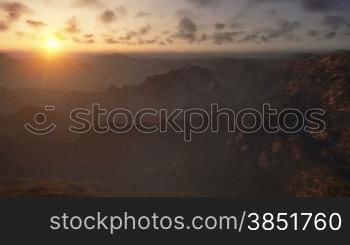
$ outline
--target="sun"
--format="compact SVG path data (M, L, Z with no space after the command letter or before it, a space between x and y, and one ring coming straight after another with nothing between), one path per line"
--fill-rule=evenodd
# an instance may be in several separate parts
M50 51L56 51L60 48L60 44L58 40L53 38L49 38L47 41L46 46L47 44L47 49Z
M42 47L47 57L52 58L52 57L56 57L62 53L62 47L60 40L54 37L50 36L45 40L45 41L42 45Z

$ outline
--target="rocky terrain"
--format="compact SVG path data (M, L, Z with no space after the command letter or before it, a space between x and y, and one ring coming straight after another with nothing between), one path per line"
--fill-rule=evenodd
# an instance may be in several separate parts
M1 184L0 195L5 196L162 196L190 197L195 196L233 196L237 197L278 196L309 197L350 196L350 96L350 54L346 50L320 55L308 54L279 61L266 68L262 68L260 61L245 61L239 65L236 61L231 60L206 67L206 60L198 62L150 76L137 84L120 86L112 85L107 90L94 92L28 89L0 88L0 134ZM327 129L321 133L269 134L262 132L251 134L221 132L217 134L196 135L191 143L185 143L182 136L174 133L145 135L133 130L127 134L119 135L111 134L99 135L95 134L71 135L65 130L67 111L78 106L89 107L97 101L107 108L125 107L133 110L146 107L171 109L193 107L207 108L210 103L216 102L234 109L250 105L260 109L262 103L269 102L278 109L293 107L303 111L315 107L325 110ZM50 116L59 126L58 131L49 136L38 138L24 131L23 123L47 104L56 105L57 111ZM220 80L224 76L236 73L230 79ZM237 91L224 89L228 87L237 88Z

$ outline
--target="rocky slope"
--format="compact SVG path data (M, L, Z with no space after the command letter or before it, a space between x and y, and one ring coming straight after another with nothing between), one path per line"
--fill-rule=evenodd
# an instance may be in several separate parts
M233 151L232 155L236 158L242 159L245 163L260 167L262 171L270 175L274 178L285 179L282 183L283 187L296 196L350 196L350 127L350 54L346 52L339 52L330 54L318 56L311 55L306 57L286 61L279 75L281 84L286 84L280 95L273 99L280 108L291 107L304 111L311 108L320 108L325 110L327 127L326 131L316 134L300 133L296 135L287 135L283 134L275 135L262 134L256 135L248 135L238 134L230 137L228 143Z

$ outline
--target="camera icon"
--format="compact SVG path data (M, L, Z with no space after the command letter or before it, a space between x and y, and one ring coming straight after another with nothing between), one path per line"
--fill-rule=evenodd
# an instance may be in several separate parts
M34 122L36 125L34 126L30 123L26 123L24 126L27 131L33 134L41 136L47 135L53 132L56 128L57 127L56 124L52 123L47 126L44 127L45 124L47 124L47 115L44 113L40 112L36 114L35 114L33 120L34 118ZM55 107L53 106L45 106L45 110L46 112L55 111Z

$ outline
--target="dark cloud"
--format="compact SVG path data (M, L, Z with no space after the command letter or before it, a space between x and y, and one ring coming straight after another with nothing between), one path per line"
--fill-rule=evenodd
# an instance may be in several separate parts
M125 35L125 36L120 37L119 40L128 41L129 41L135 37L139 36L138 35L137 32L133 31L128 31Z
M73 34L80 33L81 31L80 26L79 28L79 24L76 17L71 17L66 23L64 29L63 28L64 32L65 32L69 34Z
M120 41L129 41L133 40L138 39L138 44L143 43L142 37L149 33L150 32L152 28L150 24L146 24L148 25L143 26L137 31L128 31L124 36L120 37L119 38Z
M23 4L18 2L7 2L3 3L0 3L0 10L4 12L5 12L5 17L6 18L10 21L17 21L23 15L31 12L30 8Z
M260 42L268 42L271 40L269 38L264 35L263 35L261 36L260 37Z
M137 18L142 18L147 17L152 15L152 13L143 11L139 11L135 16Z
M181 19L177 27L178 30L174 37L186 40L190 42L194 42L196 39L196 34L198 30L198 28L196 24L189 18L186 17Z
M113 39L115 38L108 37L106 39L105 37L105 42L108 44L119 44L120 42L120 41Z
M271 3L276 4L283 3L300 4L301 8L309 12L327 12L333 10L342 10L349 9L350 7L350 2L346 0L251 0L248 5L248 7L253 7L254 5L267 3Z
M3 2L5 3L0 2L0 15L2 11L4 14L2 15L4 15L3 19L0 19L0 31L6 31L10 28L13 23L17 21L24 15L32 12L30 8L23 4L18 2Z
M110 10L105 10L101 15L100 13L99 20L102 22L107 24L115 21L117 18L116 13L115 15L114 11Z
M115 9L116 10L107 9L101 13L98 17L99 20L103 23L108 24L115 21L119 18L121 18L127 15L127 8L124 6L120 6Z
M320 33L316 30L311 30L307 32L307 35L311 37L317 37L319 34Z
M326 26L328 26L335 30L337 30L342 26L346 24L345 18L342 16L325 16L322 21L322 24Z
M301 23L297 21L290 21L283 19L277 21L277 26L279 26L275 29L268 30L264 30L268 33L268 38L278 38L284 36L286 36L292 33L296 30L301 27Z
M145 34L149 33L152 28L150 24L148 24L140 28L139 33L139 35L143 36L141 35L147 35Z
M207 41L209 38L207 34L203 33L199 39L198 40L199 43Z
M41 28L46 26L46 24L44 22L40 21L36 21L27 19L26 22L28 25L34 28Z
M93 34L87 34L83 35L84 36L77 38L79 37L73 37L73 39L72 39L75 43L86 44L93 44L95 43L94 36Z
M221 1L219 0L186 0L190 3L197 7L203 8L212 7L217 5L220 4Z
M333 1L331 0L302 0L302 6L305 10L313 12L324 12L329 10L333 8Z
M212 39L213 37L213 43L217 45L221 45L227 43L233 43L234 41L234 37L238 36L239 35L243 33L241 32L216 32L218 33L214 33Z
M155 37L152 39L146 40L145 43L148 44L154 44L158 42L159 38L160 37ZM167 38L170 40L173 40L169 38Z
M257 42L259 39L259 35L257 34L249 34L247 35L242 39L238 41L239 43L252 42Z
M223 23L219 23L221 22L217 23L216 23L214 27L215 27L215 29L220 31L221 30L225 29L226 27L227 26Z
M76 1L72 4L75 6L80 7L90 6L97 7L101 8L99 7L104 7L104 3L102 1L98 0L74 0Z
M197 25L189 18L182 18L179 23L178 28L179 31L182 32L190 32L192 33L198 31Z
M337 32L332 32L328 33L325 35L325 39L329 40L335 38L337 36Z
M350 10L350 2L347 0L301 0L302 7L307 11L314 12L326 12L334 10L340 11L346 11Z
M7 31L10 27L8 22L4 21L1 20L0 23L0 32L2 32Z
M167 37L165 41L169 44L173 44L174 41L172 40L174 39L168 38Z

